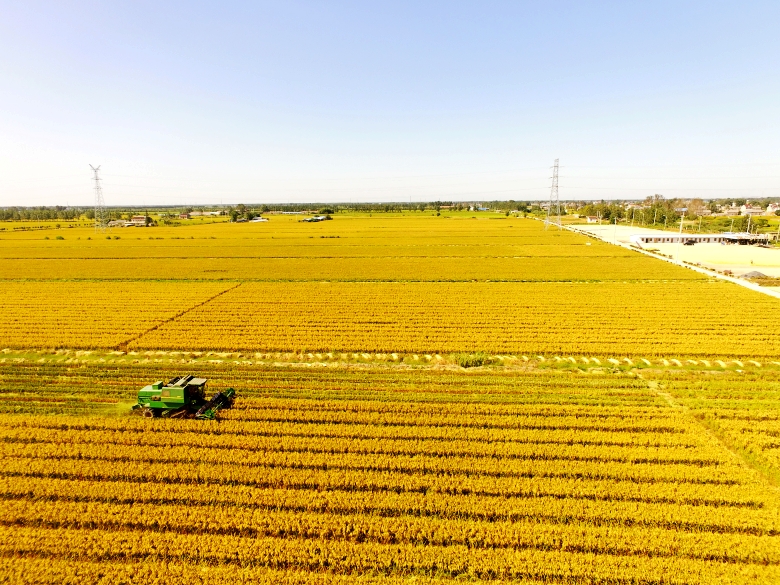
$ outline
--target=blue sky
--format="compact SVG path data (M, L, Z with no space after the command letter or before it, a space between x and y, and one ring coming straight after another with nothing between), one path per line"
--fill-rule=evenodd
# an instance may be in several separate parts
M141 205L257 202L539 199L548 197L552 159L561 159L561 198L639 198L659 192L667 197L780 197L780 35L780 3L696 2L251 2L0 2L0 205L89 205L92 201L90 164L101 164L106 203Z

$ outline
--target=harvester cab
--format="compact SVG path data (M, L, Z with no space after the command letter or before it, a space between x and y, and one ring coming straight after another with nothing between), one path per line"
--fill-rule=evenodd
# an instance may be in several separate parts
M189 376L175 377L166 383L159 381L144 387L139 391L137 404L132 407L133 412L146 417L192 418L213 420L220 409L232 407L235 396L235 390L231 388L216 394L208 401L205 397L205 389L208 379Z

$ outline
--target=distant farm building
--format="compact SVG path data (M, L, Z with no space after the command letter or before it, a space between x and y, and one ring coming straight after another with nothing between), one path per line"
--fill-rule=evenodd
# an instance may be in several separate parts
M640 248L648 244L656 244L681 243L689 245L700 243L710 243L733 244L747 245L756 244L765 244L769 242L770 238L770 234L754 234L745 232L735 233L730 232L718 234L673 234L668 232L664 233L662 232L657 235L654 234L650 235L644 234L631 236L630 241L636 246Z
M752 205L744 205L740 207L741 215L751 215L749 216L758 215L763 215L765 210L761 207Z

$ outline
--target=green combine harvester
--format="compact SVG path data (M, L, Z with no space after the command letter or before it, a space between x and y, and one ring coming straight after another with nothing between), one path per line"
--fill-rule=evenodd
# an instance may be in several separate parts
M132 407L134 413L147 417L186 418L193 418L205 420L214 420L218 411L223 408L232 408L236 393L233 387L218 393L209 400L205 399L205 387L208 379L189 376L174 377L167 384L160 381L156 382L141 389L138 394L137 404Z

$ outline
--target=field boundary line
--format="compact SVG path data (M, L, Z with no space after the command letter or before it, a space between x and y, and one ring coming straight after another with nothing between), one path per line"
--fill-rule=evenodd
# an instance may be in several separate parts
M167 324L172 322L186 314L209 303L219 297L240 287L244 283L241 282L216 294L176 314L171 317L160 322L145 331L118 344L114 350L127 352L129 344L137 341L148 334Z
M324 278L308 279L276 278L242 278L241 283L271 283L294 284L317 283L356 284L467 284L473 283L484 284L589 284L681 282L704 282L700 279L682 278L572 278L549 280L523 278L479 279L472 278L427 280L406 278L402 279L343 279ZM116 283L150 282L171 283L207 283L232 282L237 279L233 277L216 278L167 279L153 278L95 278L91 277L77 278L0 278L0 283L59 283L63 282L82 283L101 283L105 282ZM601 258L616 258L613 256Z

